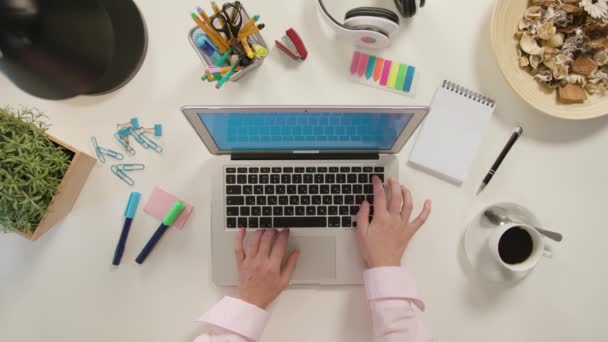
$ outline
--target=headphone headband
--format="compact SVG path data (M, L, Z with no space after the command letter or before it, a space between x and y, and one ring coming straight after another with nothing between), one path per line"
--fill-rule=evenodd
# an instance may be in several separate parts
M326 8L322 0L318 0L318 6L326 19L328 19L330 24L341 32L345 33L352 37L357 45L369 48L382 48L390 45L390 35L399 30L399 17L393 12L385 8L373 7L361 7L353 9L347 12L345 23L340 22L333 17ZM425 0L394 0L397 7L403 16L410 17L415 14L419 5L424 6Z

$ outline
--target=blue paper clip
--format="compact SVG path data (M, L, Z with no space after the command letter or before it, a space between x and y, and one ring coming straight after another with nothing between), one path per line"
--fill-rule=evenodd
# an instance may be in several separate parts
M112 165L111 167L111 171L118 177L126 183L131 186L135 184L134 180L127 175L126 173L115 165Z
M159 153L163 151L162 147L153 140L143 133L142 133L138 136L142 139L145 140L151 149Z
M116 141L125 149L127 153L131 155L135 155L136 153L136 151L132 148L128 142L128 140L125 140L125 138L120 137L118 133L115 133L113 136Z
M117 164L113 166L115 166L119 169L123 171L130 171L143 170L145 169L145 165L143 164Z
M160 124L156 124L155 123L154 128L141 128L139 129L140 133L144 133L142 132L148 133L152 133L157 137L161 137L162 135L162 125Z
M136 132L133 128L130 128L131 135L140 145L146 149L149 149L150 147L150 146L145 140L141 138L140 134Z
M108 149L102 147L98 147L98 149L101 153L109 156L118 160L122 160L124 159L124 155L118 152Z
M138 118L133 118L130 120L131 128L135 129L139 129L140 127L139 123Z
M123 128L117 131L118 135L122 138L128 137L131 133L130 129L128 128Z
M99 160L103 163L105 163L106 160L104 155L100 149L98 145L96 137L92 136L91 139L96 154Z
M133 119L132 117L128 123L120 124L117 125L117 128L128 128L139 129L140 127L138 118L134 117Z

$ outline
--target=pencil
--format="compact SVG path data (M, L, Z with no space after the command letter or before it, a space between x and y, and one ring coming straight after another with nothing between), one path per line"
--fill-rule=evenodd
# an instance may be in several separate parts
M210 19L206 13L201 7L197 7L197 10L199 14L207 24L207 25L212 26Z
M191 15L193 19L201 29L207 35L220 51L221 54L224 54L226 52L227 48L225 48L224 42L220 40L218 42L217 36L213 35L214 30L213 29L209 29L205 24L195 13L191 13Z
M227 44L220 34L211 27L205 24L206 23L200 19L195 13L191 13L192 17L196 23L207 36L217 47L220 51L220 53L225 53L228 48Z
M231 66L222 67L218 67L212 66L213 67L208 67L207 70L210 73L223 73L228 72L231 68Z
M219 7L215 1L211 1L211 5L213 10L214 10L215 14L220 14L221 12L220 8Z
M229 45L228 43L221 34L215 30L209 17L203 9L199 7L197 7L197 12L198 10L199 14L203 19L209 28L216 37L217 39L222 41L224 43L223 48L224 46L225 50L229 49Z
M240 40L240 41L247 55L250 59L252 59L256 56L255 55L250 46L248 43L248 38L244 38Z
M248 20L246 24L240 29L242 30L247 30L254 24L258 21L260 17L259 15L256 15L254 16Z
M259 25L251 27L250 29L245 31L241 30L238 35L238 39L240 40L244 38L246 38L258 32L266 26L263 24L259 24Z

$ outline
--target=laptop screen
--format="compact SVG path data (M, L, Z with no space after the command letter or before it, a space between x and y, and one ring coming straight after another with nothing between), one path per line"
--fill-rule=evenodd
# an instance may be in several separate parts
M226 151L273 150L391 150L413 116L409 113L315 113L295 112L277 113L198 113L199 117L220 150Z

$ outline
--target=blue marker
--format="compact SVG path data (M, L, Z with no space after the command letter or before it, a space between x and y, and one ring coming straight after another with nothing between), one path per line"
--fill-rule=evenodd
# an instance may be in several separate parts
M125 219L119 241L117 245L113 261L113 265L119 265L123 254L126 243L127 237L129 233L132 222L138 207L139 202L141 197L141 193L137 192L131 192L128 203L124 213Z

